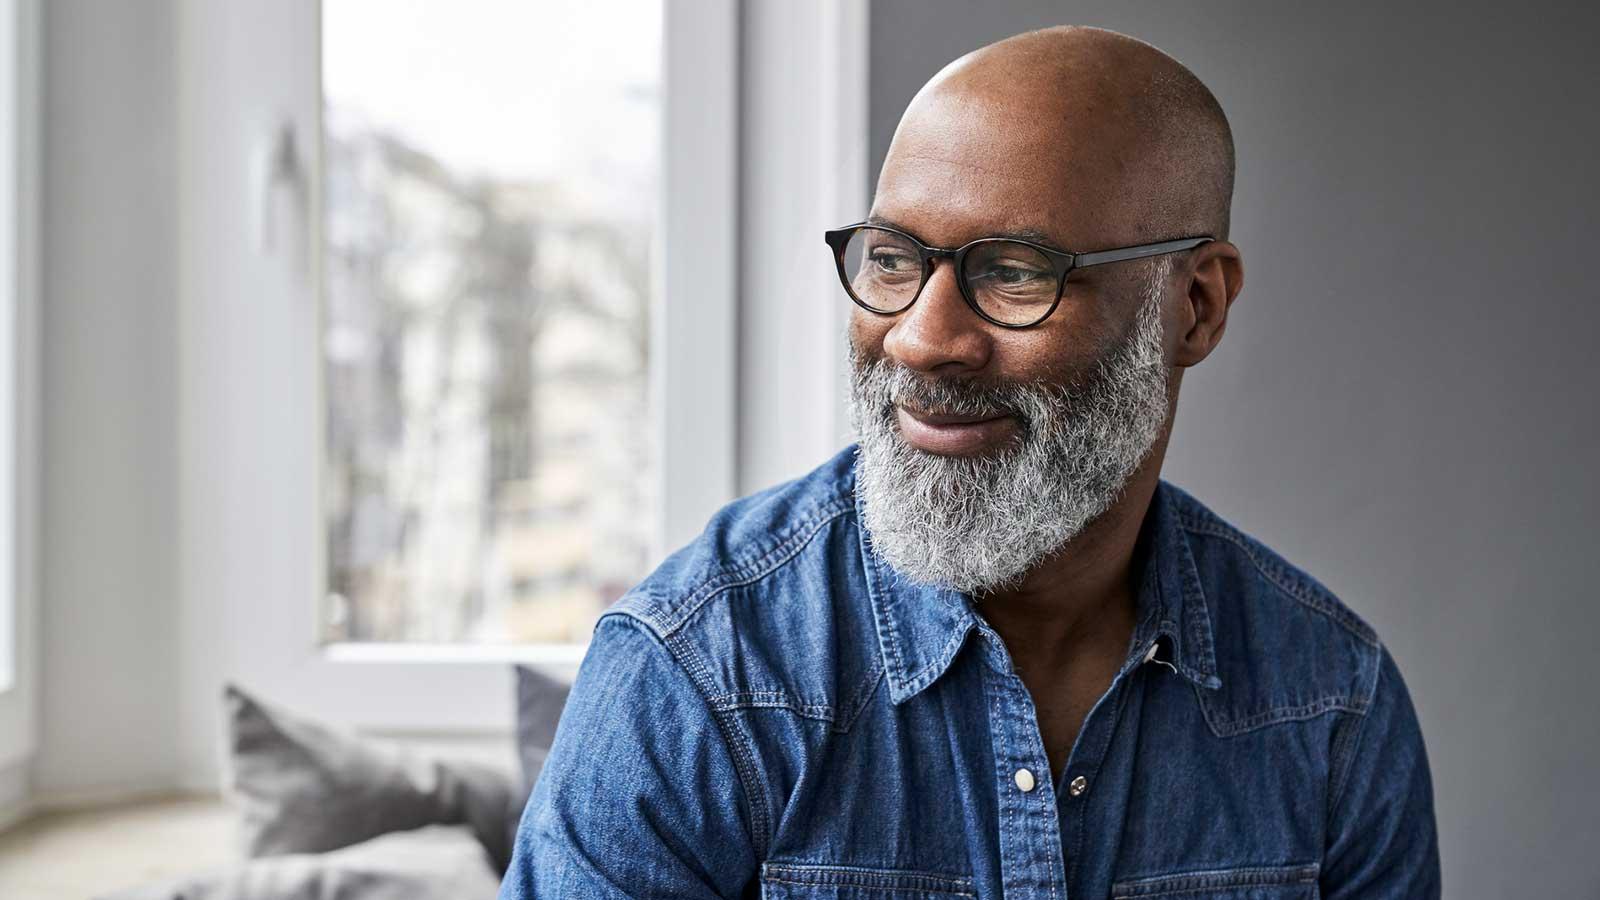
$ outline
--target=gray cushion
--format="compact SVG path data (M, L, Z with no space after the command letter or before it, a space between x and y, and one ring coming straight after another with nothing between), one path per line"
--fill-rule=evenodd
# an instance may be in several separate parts
M230 755L228 789L240 810L243 845L247 857L320 852L346 847L386 833L414 829L433 824L466 824L475 832L498 872L509 865L512 837L525 797L511 775L470 761L446 761L394 750L262 703L231 684L225 690Z
M516 665L517 722L517 742L523 777L524 799L531 791L541 770L554 737L558 722L570 691L570 684L524 665Z
M437 825L388 834L325 854L296 854L253 860L240 865L106 895L100 900L445 900L494 899L500 880L476 835L466 826Z

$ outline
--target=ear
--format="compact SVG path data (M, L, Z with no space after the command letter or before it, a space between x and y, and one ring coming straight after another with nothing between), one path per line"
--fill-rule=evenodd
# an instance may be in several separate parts
M1243 268L1240 248L1227 241L1209 241L1193 250L1186 278L1180 280L1180 312L1177 344L1174 351L1174 365L1181 367L1193 366L1206 358L1220 341L1226 325L1229 308L1243 286Z

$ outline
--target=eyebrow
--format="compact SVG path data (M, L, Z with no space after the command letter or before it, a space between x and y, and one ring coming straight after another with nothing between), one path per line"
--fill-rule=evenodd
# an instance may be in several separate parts
M1031 228L1023 228L1001 231L983 236L985 237L1008 238L1029 241L1062 253L1074 253L1060 245L1046 233L1040 230ZM914 235L912 231L899 223L880 215L869 215L865 221L866 224L885 226Z

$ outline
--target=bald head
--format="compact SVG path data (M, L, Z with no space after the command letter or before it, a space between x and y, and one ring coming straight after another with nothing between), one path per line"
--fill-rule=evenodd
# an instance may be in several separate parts
M885 164L886 177L896 162L939 157L997 169L1028 170L1034 191L1053 189L1074 249L1094 249L1109 242L1137 243L1200 235L1227 239L1235 164L1231 130L1216 97L1186 67L1149 44L1113 31L1085 26L1059 26L1019 34L968 53L945 67L919 91L902 118Z

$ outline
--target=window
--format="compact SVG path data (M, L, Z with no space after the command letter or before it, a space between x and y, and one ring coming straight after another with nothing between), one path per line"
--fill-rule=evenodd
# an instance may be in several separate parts
M39 103L38 52L40 10L35 0L0 0L0 817L20 800L21 766L33 753L37 729L36 647L37 593L38 425L38 271L38 128Z
M340 556L339 543L409 548L387 535L414 536L428 521L365 480L419 464L401 454L399 406L376 391L401 380L393 357L369 356L404 319L360 319L355 304L339 309L339 284L360 283L335 258L354 231L339 232L337 191L361 187L356 203L444 203L426 178L405 182L392 198L376 193L332 158L344 124L326 105L370 95L357 75L341 89L340 49L409 62L416 72L395 72L392 62L364 79L410 85L425 72L443 79L447 61L406 46L404 28L423 31L456 56L486 57L448 92L463 109L478 104L488 124L529 116L517 90L490 89L481 105L471 93L489 59L506 61L499 77L538 80L515 68L545 45L517 11L531 6L541 27L570 20L564 38L619 66L612 36L633 26L616 13L598 22L551 0L525 4L365 3L354 0L261 1L244 17L229 3L185 6L185 65L210 73L207 90L180 92L179 118L207 126L180 130L182 160L194 189L181 192L182 249L181 370L190 374L178 409L185 474L179 513L185 551L179 561L187 759L208 758L218 688L231 679L327 720L394 733L498 732L510 727L511 659L567 674L580 660L589 631L538 620L519 636L510 595L557 595L582 578L591 615L606 596L601 565L622 567L627 555L608 546L595 563L508 571L444 559L423 587L439 586L440 606L417 602L387 632L367 627L356 580L377 569L372 557ZM658 186L634 198L657 211L648 235L644 466L635 506L620 517L651 537L642 575L734 495L737 122L738 16L733 0L640 5L636 20L658 21L659 61L638 61L637 72L655 73L660 135L640 131L627 153L658 147ZM567 495L532 512L510 493L500 508L484 500L526 454L570 452L571 446L537 447L504 426L489 439L447 448L478 468L467 501L477 534L501 533L493 515L532 529L540 520L634 502L603 483L591 497ZM451 184L508 175L496 152L511 145L510 126L466 143L416 148L454 169ZM489 379L493 336L478 326L482 310L460 312L455 377ZM381 126L420 146L411 118L438 119L457 129L455 109L410 117L391 100L345 116L351 127ZM331 416L341 390L378 429L377 437L336 436ZM483 394L461 391L455 419L437 413L432 423L482 428ZM448 273L450 257L393 255L388 264ZM353 516L348 510L362 495L391 505L384 514ZM384 576L418 577L408 558L392 553ZM536 405L526 427L538 435L554 415ZM461 593L445 588L461 572L483 576ZM642 117L648 92L635 91L622 108ZM422 88L408 87L405 103L428 109ZM443 229L451 220L423 216L416 227ZM395 308L368 303L367 314L392 314ZM434 5L463 21L438 21ZM617 395L583 385L610 404Z
M320 630L324 642L555 644L585 642L598 612L648 572L656 536L660 455L650 388L653 266L659 220L662 12L660 0L602 4L325 0L322 9L322 502L325 591Z

